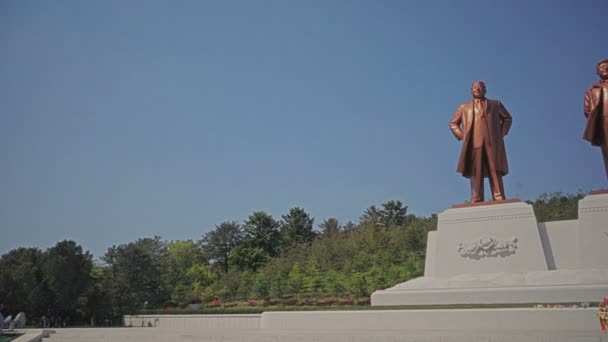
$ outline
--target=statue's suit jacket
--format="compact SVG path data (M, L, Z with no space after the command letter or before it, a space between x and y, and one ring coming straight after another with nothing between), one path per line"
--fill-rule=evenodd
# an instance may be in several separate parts
M587 118L587 122L583 136L584 139L589 141L592 145L608 147L608 118L604 118L602 125L602 116L607 117L608 113L602 113L603 101L608 101L608 99L602 99L602 83L597 82L588 89L585 94L584 107L584 113Z
M487 149L488 158L493 158L496 166L496 170L500 175L504 175L508 174L508 165L503 137L508 134L512 121L512 117L500 101L496 100L486 99L487 102L486 113L487 126L483 125L478 125L489 130L486 136L490 139L489 144L491 148ZM459 105L450 122L450 129L458 140L463 140L463 143L456 172L460 173L465 177L470 178L472 171L472 164L473 134L480 134L483 132L473 132L475 116L474 109L474 102L472 101Z

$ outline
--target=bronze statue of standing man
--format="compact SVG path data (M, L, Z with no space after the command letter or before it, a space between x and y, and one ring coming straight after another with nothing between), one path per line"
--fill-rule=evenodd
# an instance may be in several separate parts
M459 105L450 122L450 128L457 139L463 141L457 171L470 180L471 184L471 202L484 202L484 178L489 177L493 200L506 200L502 177L508 173L508 166L505 147L503 138L508 134L512 121L512 117L500 101L485 98L486 87L484 82L479 81L472 84L471 91L473 97L472 101Z
M601 147L605 168L608 177L608 59L597 63L597 75L601 78L598 82L592 85L585 93L584 106L584 113L587 120L583 138L589 141L592 145Z

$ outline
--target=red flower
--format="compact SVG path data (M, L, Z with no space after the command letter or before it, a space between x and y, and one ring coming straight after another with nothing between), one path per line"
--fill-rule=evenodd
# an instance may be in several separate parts
M345 297L340 303L340 304L345 305L352 305L354 304L354 300L353 300L352 296L348 295L350 296Z
M600 307L598 313L599 318L600 320L600 324L601 328L604 333L608 333L608 297L604 297L602 302L600 303Z
M321 304L326 305L331 305L336 302L334 298L324 298L321 303Z

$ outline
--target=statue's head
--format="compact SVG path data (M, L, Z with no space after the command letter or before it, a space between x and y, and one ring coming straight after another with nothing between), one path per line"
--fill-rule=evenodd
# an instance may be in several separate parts
M474 99L483 99L485 98L486 90L486 86L484 82L482 81L477 81L472 84L471 89L471 93Z
M600 61L597 65L596 72L597 70L597 75L603 80L608 80L608 59L607 59Z

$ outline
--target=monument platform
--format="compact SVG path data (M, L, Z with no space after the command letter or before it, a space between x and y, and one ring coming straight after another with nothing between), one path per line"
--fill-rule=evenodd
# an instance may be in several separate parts
M131 316L124 319L135 322L134 326L147 326L155 328L122 329L121 333L134 331L130 336L112 335L112 340L136 341L149 339L174 341L177 335L185 340L240 341L317 341L322 342L350 341L430 341L437 342L454 341L591 342L608 342L608 336L601 331L596 308L536 308L531 304L575 302L599 302L608 292L608 194L594 194L579 201L579 220L538 223L530 204L517 201L503 201L486 205L471 205L448 209L439 215L438 229L428 235L425 275L372 295L372 306L385 306L423 304L479 304L528 303L525 308L396 310L384 308L376 310L295 312L265 312L260 315L234 315L219 317L212 315L194 315L189 317L167 316ZM83 338L83 331L66 331L65 335L57 336L61 341L102 340Z
M355 342L447 342L492 342L503 341L536 342L608 342L608 335L602 333L597 317L597 308L562 308L550 309L528 308L509 308L505 309L385 310L327 311L285 312L266 312L260 315L243 315L220 318L221 315L194 315L195 317L172 317L168 315L127 317L137 326L149 326L149 328L116 328L58 329L52 340L65 341L188 341L257 342L280 341Z
M575 220L537 223L532 206L526 203L501 201L490 205L461 206L449 209L439 214L437 231L428 233L427 251L424 276L372 294L372 306L436 304L554 303L575 302L596 302L608 294L608 194L601 193L587 196L579 202L579 219Z

